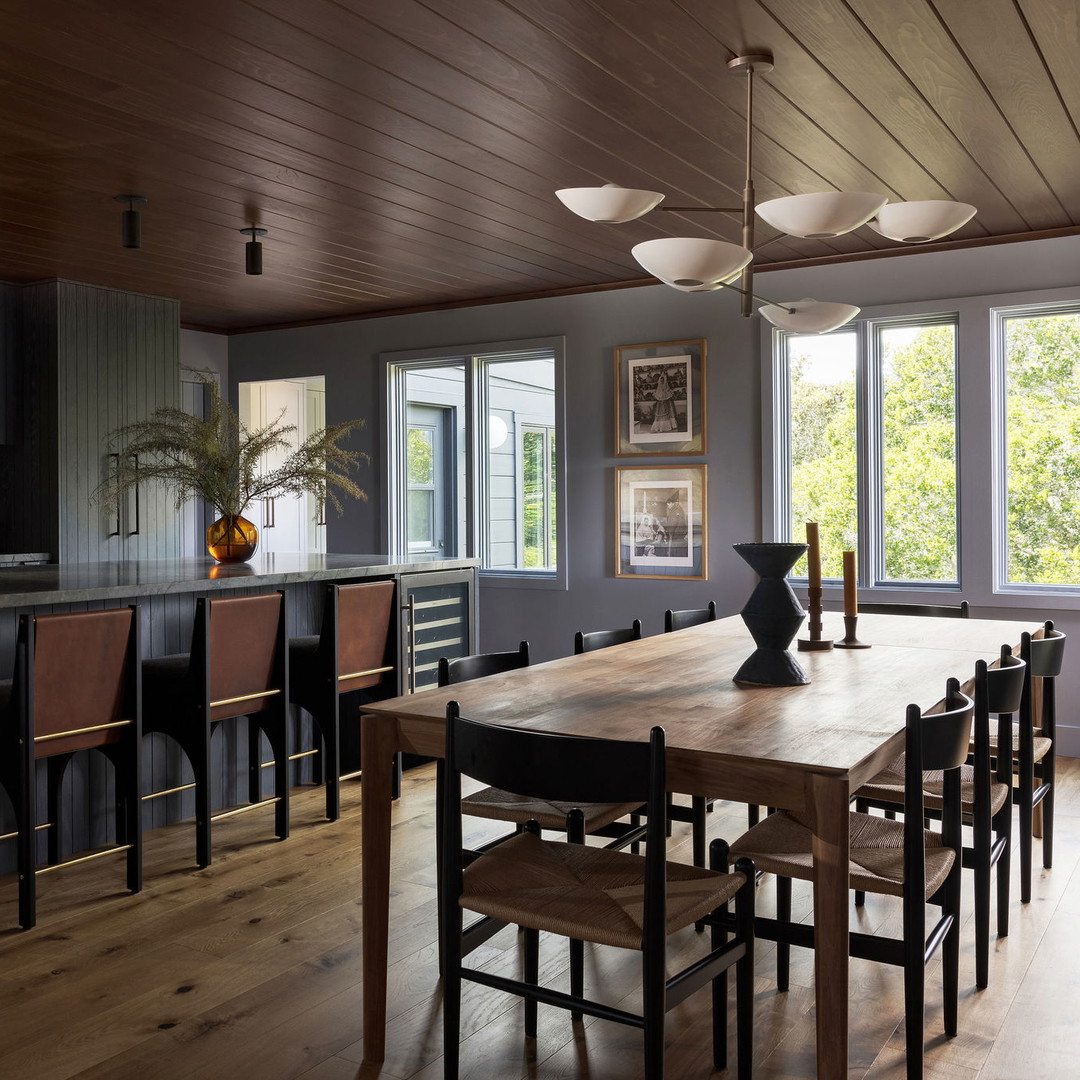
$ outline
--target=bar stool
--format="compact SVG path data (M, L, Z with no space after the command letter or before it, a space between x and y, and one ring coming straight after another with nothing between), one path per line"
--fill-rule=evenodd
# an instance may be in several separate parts
M322 775L326 789L326 817L336 821L340 815L340 780L360 776L359 768L341 776L342 749L341 700L351 694L356 704L395 694L393 654L394 639L390 632L393 615L394 582L384 581L371 583L327 586L320 634L294 638L289 640L290 701L310 713L322 741L322 755L316 775ZM354 708L350 715L359 734L358 712Z
M126 852L127 888L134 893L142 888L142 862L140 804L140 685L138 617L134 606L114 610L20 617L14 680L0 684L0 778L14 805L17 831L3 838L16 838L19 885L19 921L24 930L36 925L36 876L118 852ZM75 752L93 749L112 761L115 777L115 846L61 862L59 801L64 773ZM48 761L49 864L36 869L37 760Z
M179 745L190 762L194 775L196 814L196 861L201 868L211 863L211 822L273 803L275 811L275 833L282 840L289 835L288 790L288 681L284 593L263 595L197 600L190 652L143 661L144 732L163 732ZM222 721L246 715L249 726L249 746L257 747L258 731L266 735L273 752L274 796L260 800L261 769L257 754L249 754L249 804L217 814L211 814L211 735Z

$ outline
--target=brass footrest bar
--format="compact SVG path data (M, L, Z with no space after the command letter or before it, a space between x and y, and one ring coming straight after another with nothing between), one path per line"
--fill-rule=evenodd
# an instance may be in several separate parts
M141 796L141 801L146 801L192 789L196 787L195 781L175 787L154 792Z
M315 748L304 751L288 755L287 760L292 761L312 756L321 752L318 748ZM260 768L266 768L271 767L276 764L275 758L268 761L260 763Z
M132 720L118 721L55 733L37 736L33 739L35 743L54 740L112 729L130 725Z
M342 780L348 780L360 778L362 774L362 770L356 770L356 771L346 774L340 776L339 779Z
M130 850L133 845L119 845L101 851L74 858L34 870L36 876L52 872L59 869L85 862L109 855Z
M249 804L227 811L211 815L211 821L217 821L251 811L280 801L280 797L274 796L272 797Z
M271 697L281 693L281 689L274 689L265 691L223 699L216 700L209 703L211 708Z
M0 835L0 841L17 838L19 834L17 830L9 833ZM39 831L51 828L53 827L53 823L45 823L34 826L34 830Z
M359 677L392 672L395 668L391 665L371 669L358 671L339 675L337 680L341 681Z

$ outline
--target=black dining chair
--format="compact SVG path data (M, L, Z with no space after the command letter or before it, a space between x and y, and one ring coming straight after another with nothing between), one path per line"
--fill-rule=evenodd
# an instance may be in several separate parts
M997 909L999 937L1008 935L1011 862L1012 808L1012 774L1009 760L1000 759L995 762L991 747L990 716L997 717L997 740L1011 737L1013 719L1021 705L1027 665L1004 645L997 666L990 669L983 659L975 663L973 749L968 763L961 767L961 806L964 822L971 826L972 842L963 848L963 866L973 870L976 956L976 986L985 989L989 980L990 909L993 867L997 867ZM906 763L904 754L855 793L857 811L865 813L871 807L892 811L902 808L905 801ZM925 816L941 819L944 779L938 771L922 776ZM861 906L865 893L856 890L856 904Z
M644 1074L648 1080L663 1078L665 1013L698 989L712 985L713 1066L724 1069L727 1057L726 970L736 967L738 1077L747 1080L752 1075L754 916L754 867L740 858L733 873L727 873L727 846L714 840L709 869L665 861L665 745L663 728L653 727L649 743L583 738L492 725L461 718L456 701L447 705L443 851L444 881L440 899L440 926L445 952L443 987L444 1080L458 1078L462 980L524 997L524 1032L529 1039L537 1036L537 1003L640 1028L644 1034ZM648 826L645 855L542 839L537 823L466 865L462 850L461 775L541 801L646 803ZM596 999L539 985L539 932L642 952L642 1009L635 1014ZM522 978L511 978L463 965L468 954L508 922L524 927L525 953ZM708 954L667 979L667 935L701 920L712 928ZM482 918L463 929L463 911L477 912ZM734 918L726 909L735 900Z
M957 679L949 679L941 712L924 712L915 704L907 708L905 730L904 822L856 812L850 813L850 887L854 890L890 895L901 898L903 927L900 939L852 932L849 936L850 955L904 968L905 1021L908 1080L921 1080L923 1074L925 967L939 946L942 951L945 1032L949 1038L957 1034L962 825L961 810L961 768L966 761L974 711L973 700L960 691ZM776 920L758 920L757 936L777 940L777 980L780 991L788 989L790 945L814 948L814 925L791 922L791 880L814 880L812 833L808 823L792 812L781 810L765 818L731 845L730 856L752 859L759 870L775 873L777 882ZM942 772L940 832L924 828L924 774L932 770ZM926 904L941 906L941 916L927 934Z

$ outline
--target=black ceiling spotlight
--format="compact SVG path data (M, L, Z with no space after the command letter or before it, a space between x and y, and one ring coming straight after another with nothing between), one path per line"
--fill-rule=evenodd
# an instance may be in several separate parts
M147 197L131 194L122 194L114 197L115 201L129 204L127 210L122 211L121 222L121 233L122 247L130 249L139 249L141 245L141 223L140 212L136 207L144 205L148 202Z
M245 270L247 275L261 275L263 266L262 261L262 245L256 238L267 235L268 230L264 228L258 228L254 226L240 229L241 233L252 237L245 246L246 250Z

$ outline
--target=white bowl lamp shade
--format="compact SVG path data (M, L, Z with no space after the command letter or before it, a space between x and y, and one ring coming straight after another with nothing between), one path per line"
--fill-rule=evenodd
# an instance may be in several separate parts
M669 237L646 241L633 246L631 253L645 270L665 283L687 291L708 291L709 286L733 280L752 259L752 252L733 243L703 238L685 238Z
M927 200L895 203L888 203L878 211L876 217L868 222L871 228L880 234L896 241L908 243L924 243L939 239L951 233L969 221L976 214L976 208L969 204L946 200Z
M833 191L791 196L763 202L756 207L757 215L783 234L810 239L824 239L839 236L861 226L877 214L887 202L887 196L870 192L837 192Z
M759 309L760 314L779 329L799 333L826 333L842 326L858 315L860 308L848 304L829 302L819 302L810 298L796 301L767 305Z
M561 202L574 213L587 220L604 223L624 223L640 217L657 206L665 198L662 193L637 189L627 189L612 184L601 186L560 189L555 192Z

